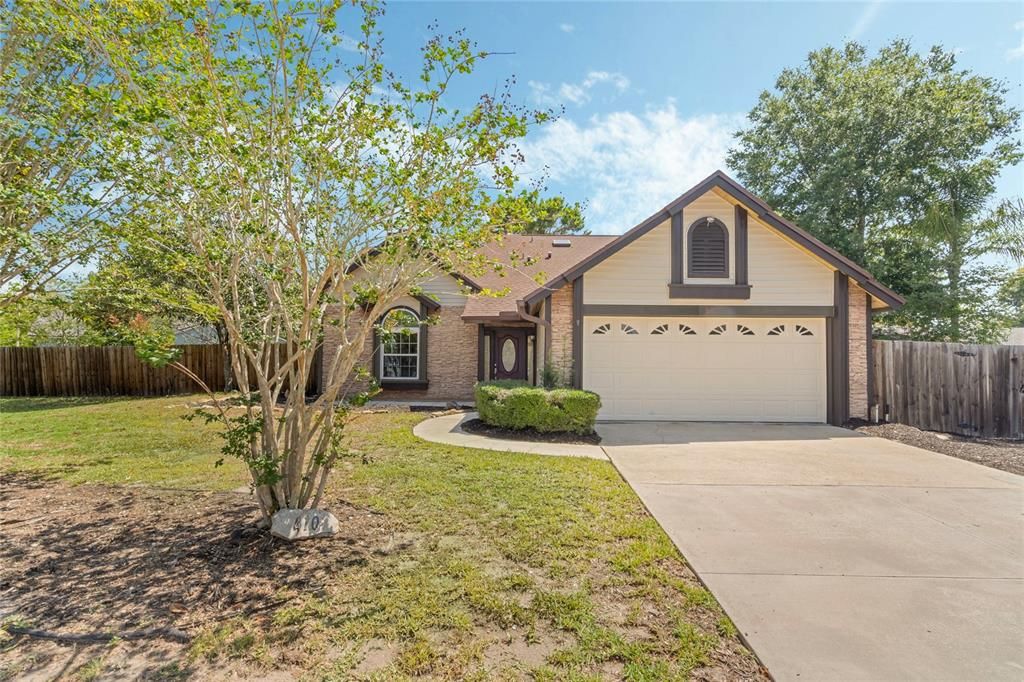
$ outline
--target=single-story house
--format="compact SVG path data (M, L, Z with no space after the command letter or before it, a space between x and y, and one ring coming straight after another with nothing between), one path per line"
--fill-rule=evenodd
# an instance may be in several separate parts
M368 342L362 360L382 384L382 398L471 401L477 380L516 379L540 384L543 367L550 366L563 384L595 391L602 399L601 419L826 422L834 424L868 416L872 313L899 307L904 300L858 265L783 218L720 170L621 236L570 236L510 235L484 248L486 257L508 262L511 257L536 259L532 263L472 278L442 272L422 287L422 294L402 300L386 315L397 314L410 332L384 344ZM325 336L325 351L337 346L340 333L334 329ZM476 294L484 289L509 291L502 298ZM436 324L417 324L430 315Z

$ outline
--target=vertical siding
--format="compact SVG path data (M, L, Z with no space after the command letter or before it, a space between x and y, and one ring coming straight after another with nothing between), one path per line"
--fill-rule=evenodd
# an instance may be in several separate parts
M651 305L656 304L704 305L828 305L833 303L832 286L833 268L785 239L751 215L748 224L748 264L749 282L752 287L750 299L733 301L690 299L669 299L667 286L671 279L671 227L668 219L585 274L585 304ZM711 215L721 220L730 230L730 282L734 274L735 249L732 240L734 217L733 204L710 191L684 210L684 234L692 222L703 216ZM687 283L712 282L721 283L726 280L686 279Z

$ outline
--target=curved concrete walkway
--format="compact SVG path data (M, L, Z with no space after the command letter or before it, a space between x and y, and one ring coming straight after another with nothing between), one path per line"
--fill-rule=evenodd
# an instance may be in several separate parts
M469 413L448 415L425 420L416 425L413 430L414 435L430 442L488 450L556 456L583 457L606 460L607 456L602 448L596 445L531 442L530 441L508 440L463 432L461 423L478 417L474 411Z

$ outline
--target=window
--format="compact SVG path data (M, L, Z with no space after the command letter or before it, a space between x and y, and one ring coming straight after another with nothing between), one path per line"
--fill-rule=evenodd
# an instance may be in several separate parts
M767 336L778 336L784 333L786 328L784 324L782 325L778 325L769 330Z
M420 377L419 357L420 343L420 319L411 311L404 308L397 308L388 312L382 320L380 326L380 379L385 380L414 380Z
M794 326L797 333L802 336L813 336L813 332L809 329L802 325L798 324Z
M739 333L744 336L751 336L756 335L754 331L745 325L737 324L736 328Z
M696 277L723 278L728 277L728 231L721 221L710 216L699 219L691 225L688 232L687 251L688 266L687 277Z
M639 333L632 325L625 323L621 323L620 327L622 332L627 335L635 335Z
M650 333L653 335L661 335L666 334L669 330L669 324L661 324L652 329Z
M725 334L727 330L727 326L724 324L720 324L713 328L709 333L709 335L715 335L713 336L721 335Z
M685 324L679 324L679 331L684 335L696 335L697 333L693 328Z
M594 334L601 335L609 333L611 329L610 323L604 323L595 328L592 333Z

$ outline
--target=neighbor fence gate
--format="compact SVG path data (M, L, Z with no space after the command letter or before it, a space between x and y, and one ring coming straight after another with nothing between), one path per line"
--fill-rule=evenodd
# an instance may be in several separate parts
M1024 346L990 345L878 340L873 342L872 420L902 423L922 429L972 436L1024 438Z

